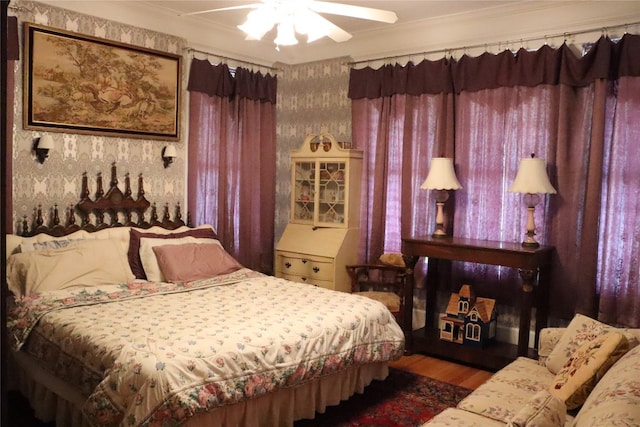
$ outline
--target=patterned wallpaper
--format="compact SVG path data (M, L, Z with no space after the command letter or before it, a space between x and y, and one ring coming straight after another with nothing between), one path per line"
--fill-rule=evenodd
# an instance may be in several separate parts
M282 71L278 71L277 128L277 156L275 238L276 244L288 223L290 208L290 152L300 147L307 133L329 132L339 141L351 141L351 100L347 97L349 77L349 56L328 60L295 65L275 64Z
M91 197L95 194L97 173L102 172L104 190L108 189L110 179L111 163L116 162L120 190L124 191L124 175L129 172L134 197L138 192L137 179L139 174L143 174L146 199L157 204L160 216L166 202L173 208L177 202L183 204L185 197L185 160L186 98L185 94L187 61L183 59L182 83L183 87L182 100L181 141L174 142L178 155L173 164L165 169L161 157L161 152L167 141L49 132L54 140L54 148L43 165L36 161L32 149L33 141L44 132L23 129L22 121L23 101L23 74L22 59L15 64L14 138L12 147L13 185L13 222L17 227L25 214L31 219L35 207L40 203L46 216L56 202L61 212L61 221L66 222L66 217L62 217L62 209L77 202L80 198L82 173L87 172ZM13 3L20 27L21 49L23 45L22 23L28 22L171 53L182 53L187 44L184 39L78 13L36 2L18 1ZM187 216L183 209L183 217Z
M44 133L22 128L22 62L17 60L15 67L15 86L13 156L13 222L17 228L25 215L31 220L35 208L41 203L46 220L53 205L58 204L60 209L77 202L80 194L82 172L87 172L92 198L95 192L95 176L101 171L106 191L110 176L110 165L116 161L120 188L124 190L124 173L130 173L133 193L137 193L137 176L141 173L144 179L146 198L161 207L168 203L173 207L177 201L184 205L186 172L185 155L187 106L186 81L189 58L183 58L183 109L181 129L182 140L174 143L179 155L168 169L163 168L161 157L162 148L168 144L164 141L51 132L55 147L44 164L38 164L32 151L33 141ZM289 153L299 147L307 133L331 132L340 141L351 141L351 104L347 96L349 75L348 56L329 60L296 65L276 64L278 68L277 141L278 146L275 239L276 243L288 222L290 189L290 168ZM18 0L13 3L20 24L30 22L125 43L173 53L182 53L188 43L183 39L31 1Z

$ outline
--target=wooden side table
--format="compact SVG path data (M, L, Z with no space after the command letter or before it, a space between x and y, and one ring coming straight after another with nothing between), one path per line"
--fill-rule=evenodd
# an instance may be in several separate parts
M554 247L525 248L519 243L481 240L451 237L442 237L422 236L402 238L402 253L411 275L416 262L420 256L428 257L426 322L425 327L412 333L407 345L409 352L427 353L449 358L495 370L500 369L518 356L526 356L535 357L535 351L529 350L529 338L531 315L535 289L536 303L535 340L534 347L537 347L539 330L547 325L550 272L552 255ZM450 261L461 261L510 267L518 269L522 282L520 287L521 291L519 334L517 346L501 343L494 343L484 349L471 348L439 339L438 325L434 323L434 316L437 285ZM407 302L411 307L407 307L408 316L412 315L412 301L410 297ZM409 283L413 284L413 278L409 277Z

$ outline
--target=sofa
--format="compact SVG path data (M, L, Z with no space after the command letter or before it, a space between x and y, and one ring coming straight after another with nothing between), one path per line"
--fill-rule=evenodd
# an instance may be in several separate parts
M565 328L544 328L540 334L538 360L520 357L499 371L453 408L448 408L426 423L424 427L478 426L539 427L640 426L640 329L628 329L614 328L578 313Z

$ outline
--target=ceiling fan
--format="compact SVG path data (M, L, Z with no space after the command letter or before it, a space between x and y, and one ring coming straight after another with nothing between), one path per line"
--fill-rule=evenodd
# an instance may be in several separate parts
M290 45L297 44L295 33L306 35L308 43L326 36L337 42L343 42L349 40L352 35L325 18L320 14L338 15L387 23L395 23L397 19L396 12L372 8L332 2L313 0L260 0L263 2L185 13L180 16L201 14L243 9L252 9L247 16L246 22L237 26L247 34L247 39L259 40L276 25L278 34L273 42L277 45Z

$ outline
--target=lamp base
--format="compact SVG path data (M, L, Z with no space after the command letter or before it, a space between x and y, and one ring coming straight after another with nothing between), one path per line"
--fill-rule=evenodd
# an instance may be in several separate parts
M525 240L523 241L521 245L526 248L537 248L541 245L535 240L535 229L534 214L535 206L536 205L532 204L527 207L527 231Z
M434 233L432 235L433 238L444 238L449 237L443 229L436 229Z
M436 220L436 224L434 232L431 236L438 238L447 236L444 225L444 203L448 197L448 193L444 190L438 190L438 198L436 202L437 209Z
M521 243L521 245L522 247L534 249L540 247L540 244L536 241L531 242L526 240Z

